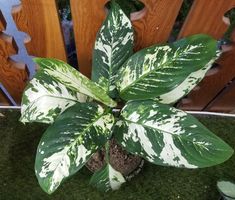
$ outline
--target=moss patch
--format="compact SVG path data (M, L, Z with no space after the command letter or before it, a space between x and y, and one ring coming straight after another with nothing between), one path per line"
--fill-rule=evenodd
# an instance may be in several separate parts
M216 189L216 181L223 177L235 179L235 156L223 164L211 168L191 170L157 166L150 164L145 164L143 171L130 182L126 184L118 191L106 193L100 193L89 185L89 181L91 174L85 167L69 180L64 183L55 193L50 196L44 193L38 185L34 172L34 162L37 145L43 132L45 131L46 126L41 124L25 125L21 124L18 120L20 115L18 111L5 111L1 110L0 116L0 200L79 200L133 200L175 200L179 199L186 200L207 200L216 199L220 196ZM230 118L206 117L199 117L199 120L215 133L235 148L235 119Z

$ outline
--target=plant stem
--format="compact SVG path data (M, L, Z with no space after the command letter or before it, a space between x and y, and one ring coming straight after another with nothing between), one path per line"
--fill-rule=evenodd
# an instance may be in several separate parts
M105 145L105 159L106 163L109 163L109 154L110 148L110 144L109 139L108 141Z

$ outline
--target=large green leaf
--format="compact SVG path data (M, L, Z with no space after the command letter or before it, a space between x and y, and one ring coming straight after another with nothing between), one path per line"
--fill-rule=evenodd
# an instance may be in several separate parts
M223 162L229 158L233 154L233 150L223 141L212 133L197 120L192 116L184 112L162 104L158 104L153 100L147 100L145 101L131 101L124 107L121 113L122 121L118 121L115 127L115 137L120 144L128 151L141 156L151 162L160 165L172 166L190 168L199 168L212 166Z
M136 100L153 98L168 93L181 84L190 74L203 68L216 56L217 42L209 36L199 34L201 35L196 35L185 38L168 45L156 45L142 50L133 55L121 68L118 73L117 79L117 85L121 97L126 100Z
M40 67L40 73L49 75L56 79L59 82L63 84L68 88L76 92L78 92L94 99L101 102L106 105L111 107L115 107L117 103L113 101L99 85L91 81L90 80L68 64L61 61L60 60L52 59L36 58L35 61Z
M88 99L86 96L80 93L74 91L68 88L64 85L59 82L53 77L46 74L41 73L37 73L27 86L24 92L22 101L21 114L21 119L20 117L21 122L35 122L48 123L52 123L56 117L66 109L71 106L78 102L84 102Z
M125 180L122 174L114 169L110 164L106 164L102 169L96 172L95 172L90 181L90 184L93 185L99 189L99 190L107 192L107 191L112 190L116 190L120 188L121 184L122 184L126 181Z
M193 72L181 83L175 88L169 92L161 95L157 97L156 98L157 101L164 104L172 104L176 102L189 93L205 76L208 70L209 70L216 59L217 58L214 58L203 68L197 71Z
M43 190L49 194L55 191L64 180L78 171L87 161L96 150L104 146L104 145L111 136L111 130L114 122L114 118L112 114L106 113L102 107L95 103L78 103L69 108L59 116L51 126L47 129L42 138L38 147L35 165L36 176L37 176L39 183Z
M111 6L109 13L98 34L97 37L93 54L93 58L92 79L100 85L112 96L113 96L115 88L115 80L116 74L118 70L128 58L132 55L133 51L133 39L134 41L132 25L130 21L118 4L112 1Z

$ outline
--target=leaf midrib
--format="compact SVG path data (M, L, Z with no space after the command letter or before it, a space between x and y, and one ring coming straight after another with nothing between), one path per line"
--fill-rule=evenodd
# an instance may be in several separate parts
M66 154L67 156L69 149L70 151L73 146L74 145L79 142L76 142L79 140L79 136L84 135L87 130L91 127L92 127L93 124L97 121L106 114L104 112L103 114L94 119L94 120L91 124L91 125L90 125L81 132L75 140L76 141L74 141L68 145L64 146L63 150L65 147L69 147L68 148L66 152ZM60 160L56 166L55 170L53 171L56 171L61 162L62 159L64 159L64 155L61 160Z
M79 89L77 89L64 83L60 81L58 77L52 76L58 80L56 81L58 81L63 84L68 88L74 91L82 94L86 96L88 96L92 98L97 98L97 100L102 101L103 101L103 100L102 96L98 96L94 93L93 92L90 88L87 87L87 84L85 88L91 93L94 94L94 97L88 95L83 93L84 92L79 91ZM67 78L69 79L67 80L72 80L71 82L75 84L77 85L75 86L81 87L81 85L79 85L76 81L76 79L70 77L66 74L59 70L56 72L66 77ZM93 86L100 90L104 90L98 85L97 85L91 81L89 79L87 80L91 82L89 83L94 85ZM85 78L84 79L87 77L83 77L79 74L75 74L76 78L81 80L81 84L82 82L81 78ZM48 68L49 70L53 72L54 71L50 68ZM76 71L74 71L74 73L79 73ZM106 95L107 98L111 98L110 97ZM106 94L105 91L104 93Z
M145 74L141 75L139 78L134 81L129 85L121 91L119 92L122 94L127 90L130 88L136 83L142 80L139 79L143 79L148 75L154 71L157 71L160 66L162 67L160 68L167 66L173 62L173 59L172 57L171 59L168 60L170 61L167 61L159 66L158 67L154 67L154 68L155 69L151 70ZM182 52L181 54L177 54L177 58L176 56L174 59L178 59L180 57L186 54L186 52ZM183 82L184 80L182 82L178 83L178 85L177 85L173 88L171 89L175 89L179 84ZM188 75L198 70L200 69L198 69L194 71L188 74ZM166 45L168 46L172 48L170 45ZM178 51L176 50L180 48L178 48L174 51ZM187 52L189 52L188 50Z

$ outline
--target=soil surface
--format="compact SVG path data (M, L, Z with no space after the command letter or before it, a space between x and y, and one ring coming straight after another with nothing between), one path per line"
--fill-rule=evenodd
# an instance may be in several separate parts
M142 158L133 155L129 153L122 149L122 147L118 145L116 141L113 138L110 142L110 155L109 153L110 159L110 163L112 166L114 168L125 176L127 177L132 176L132 175L136 170L139 171L139 170L142 166ZM91 158L86 165L88 169L94 172L102 168L105 164L105 150L103 149L94 154Z

